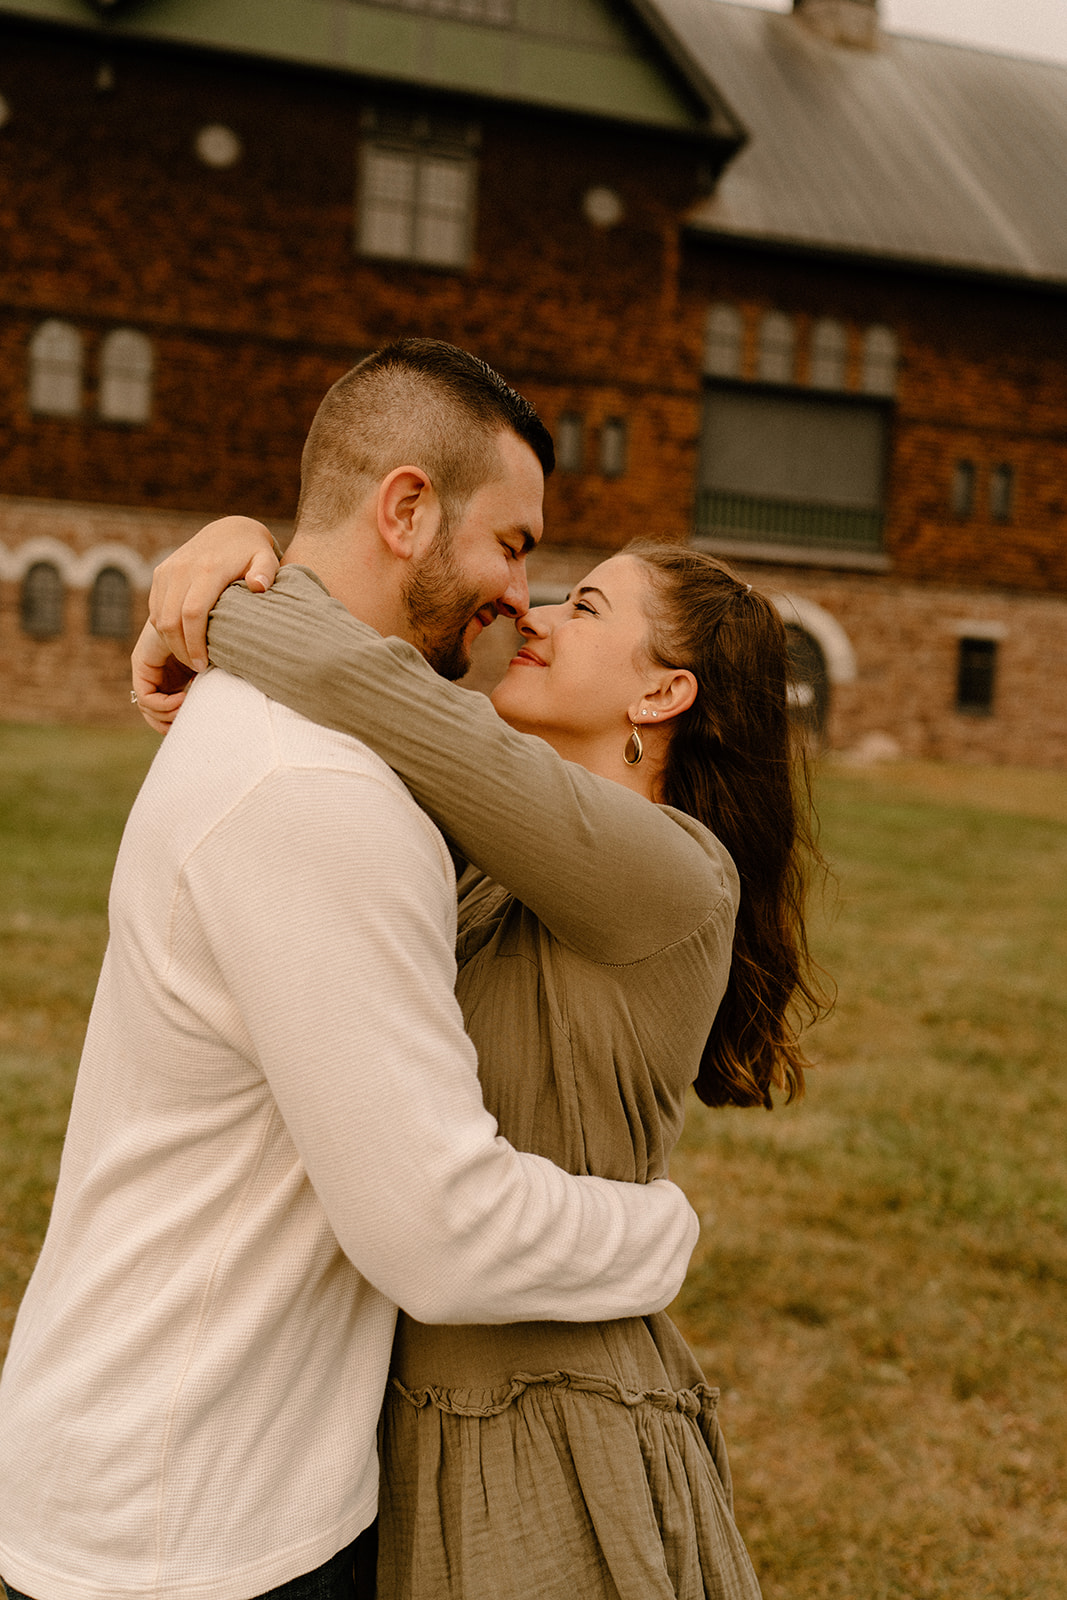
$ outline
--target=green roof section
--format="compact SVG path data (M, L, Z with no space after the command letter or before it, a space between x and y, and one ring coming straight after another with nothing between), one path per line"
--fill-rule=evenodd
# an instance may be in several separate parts
M744 137L739 124L698 65L656 27L647 5L619 0L514 0L510 22L478 21L424 9L417 0L157 0L125 0L97 5L90 0L0 0L0 13L69 26L101 35L199 47L445 90L519 102L735 142Z

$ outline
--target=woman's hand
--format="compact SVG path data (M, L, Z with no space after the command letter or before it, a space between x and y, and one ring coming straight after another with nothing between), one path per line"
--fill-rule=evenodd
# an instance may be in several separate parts
M279 566L269 531L260 522L241 516L228 516L208 524L156 568L149 599L149 617L156 633L177 661L197 672L208 666L206 634L209 613L224 590L231 583L243 578L248 588L262 593L272 585ZM149 651L149 659L158 652Z
M259 522L240 516L230 516L208 524L156 568L149 599L149 618L131 654L133 698L150 726L164 734L174 719L195 673L206 669L208 662L206 635L209 613L228 584L242 578L254 592L263 592L272 585L279 566L269 531Z
M184 700L187 689L195 674L175 657L149 620L144 626L131 655L133 698L149 725L158 733L165 734Z

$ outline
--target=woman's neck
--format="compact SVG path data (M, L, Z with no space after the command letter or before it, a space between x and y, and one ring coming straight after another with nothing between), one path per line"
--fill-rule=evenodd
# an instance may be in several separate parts
M525 728L519 731L534 732L554 749L562 759L584 767L589 771L618 783L654 802L658 797L658 782L662 767L662 758L658 750L660 740L643 738L644 752L642 760L634 765L627 764L622 753L627 745L617 739L585 738L559 730L537 730Z

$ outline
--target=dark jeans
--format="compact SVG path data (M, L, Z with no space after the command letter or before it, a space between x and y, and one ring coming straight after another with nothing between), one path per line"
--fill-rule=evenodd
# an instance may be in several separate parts
M275 1588L253 1600L374 1600L377 1553L377 1526L376 1522L347 1547L317 1569ZM5 1585L8 1600L31 1600L26 1596Z

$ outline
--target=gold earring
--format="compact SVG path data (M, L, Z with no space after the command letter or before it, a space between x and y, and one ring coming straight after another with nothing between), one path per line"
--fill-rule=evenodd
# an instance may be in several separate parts
M643 757L643 746L638 729L631 721L631 735L626 744L623 754L624 761L630 766L635 766L640 763Z

